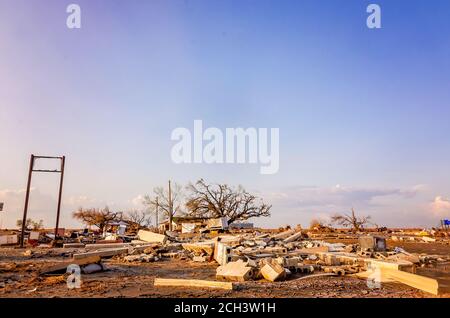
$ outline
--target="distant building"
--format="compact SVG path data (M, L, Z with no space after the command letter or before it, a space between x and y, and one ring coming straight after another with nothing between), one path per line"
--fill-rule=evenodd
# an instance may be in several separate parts
M233 223L229 225L230 228L235 229L250 229L254 228L254 224L252 223Z

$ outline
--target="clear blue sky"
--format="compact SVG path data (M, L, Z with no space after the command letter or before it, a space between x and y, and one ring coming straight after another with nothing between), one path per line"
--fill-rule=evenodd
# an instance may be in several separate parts
M4 224L12 226L21 216L29 153L68 156L62 225L72 226L70 212L78 206L97 207L107 204L118 209L134 208L133 199L170 179L182 184L202 177L210 181L244 185L249 190L259 193L273 205L272 218L257 222L266 226L276 226L288 223L308 225L310 219L348 210L353 206L362 213L371 215L379 224L434 226L441 217L449 217L450 199L450 2L446 0L414 1L313 0L309 1L194 1L0 0L0 201L5 201ZM194 119L202 119L206 127L280 127L280 171L274 175L260 175L257 165L175 165L170 160L171 131L178 126L192 128ZM46 224L53 225L57 176L40 176L35 178L30 217L44 218ZM382 11L382 29L372 31L366 27L366 6L371 3L380 4ZM82 29L72 31L66 27L66 5L78 3L82 11Z

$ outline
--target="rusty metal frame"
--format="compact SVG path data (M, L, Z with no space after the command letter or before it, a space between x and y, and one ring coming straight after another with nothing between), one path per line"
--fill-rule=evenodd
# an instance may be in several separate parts
M65 165L65 156L60 157L48 156L38 156L31 154L30 161L28 177L26 193L24 209L20 241L20 245L23 249L24 245L24 238L28 208L30 192L32 176L32 172L56 173L60 173L60 181L58 198L57 213L56 225L55 230L55 238L56 240L59 227L60 212L61 204L62 193L64 173ZM62 162L59 170L40 170L42 169L34 170L34 164L36 159L58 159Z

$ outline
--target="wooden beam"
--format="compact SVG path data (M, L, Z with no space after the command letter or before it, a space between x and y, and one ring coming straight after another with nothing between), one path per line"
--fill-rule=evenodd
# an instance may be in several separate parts
M40 273L41 275L46 274L50 274L54 272L58 272L66 269L69 265L74 264L81 266L85 265L98 263L101 261L101 257L97 255L98 256L91 256L80 259L73 259L69 261L62 262L58 264L48 267L44 268Z
M211 281L201 280L179 279L173 279L155 278L154 286L160 286L183 287L188 287L209 288L218 289L233 290L233 283L229 282L223 282Z
M67 244L63 244L63 248L84 248L85 246L85 244L81 243L65 243Z
M128 253L128 247L122 247L124 248L111 249L107 249L98 251L94 251L85 253L74 254L72 259L79 259L86 258L92 256L109 257L117 255L122 254Z
M101 244L86 244L85 247L86 250L94 250L99 249L114 248L127 247L133 245L130 243L105 243Z
M390 269L386 268L380 268L382 278L385 277L407 285L414 288L430 293L434 295L439 295L439 284L437 280L430 278L397 270Z

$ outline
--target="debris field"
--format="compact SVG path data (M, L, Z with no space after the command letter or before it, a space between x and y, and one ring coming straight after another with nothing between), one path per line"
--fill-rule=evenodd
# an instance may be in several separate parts
M450 297L450 246L448 237L437 237L404 231L393 231L381 233L322 233L318 231L286 228L277 230L247 229L185 233L165 230L164 234L141 229L132 237L126 240L65 240L60 247L49 244L39 244L22 248L13 245L0 247L0 297L258 297Z

